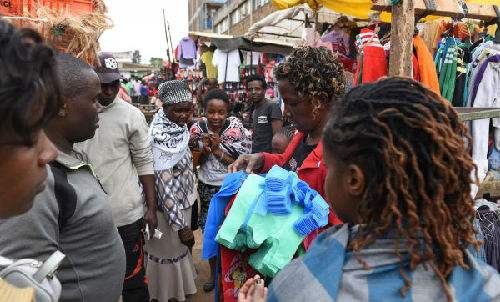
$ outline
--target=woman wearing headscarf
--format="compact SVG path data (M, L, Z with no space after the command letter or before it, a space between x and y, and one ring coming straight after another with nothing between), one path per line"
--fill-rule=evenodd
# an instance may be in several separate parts
M150 297L152 301L167 302L172 298L183 302L187 296L197 292L194 280L196 276L190 251L195 242L191 228L191 208L197 198L197 191L193 169L192 155L188 145L190 136L187 124L191 121L193 113L192 95L185 83L176 80L163 83L159 87L158 97L163 103L163 108L154 116L150 129L150 135L152 142L154 161L155 181L158 203L158 230L163 233L161 239L154 238L146 242L147 257L148 261L147 268Z

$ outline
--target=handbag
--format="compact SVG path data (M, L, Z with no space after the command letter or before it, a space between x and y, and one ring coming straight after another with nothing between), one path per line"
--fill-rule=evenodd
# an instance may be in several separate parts
M65 255L59 251L55 251L44 263L33 259L27 259L13 260L0 256L0 278L4 280L10 284L19 288L33 288L35 293L35 302L57 302L61 294L61 285L58 279L56 278L55 273L63 259L65 258Z

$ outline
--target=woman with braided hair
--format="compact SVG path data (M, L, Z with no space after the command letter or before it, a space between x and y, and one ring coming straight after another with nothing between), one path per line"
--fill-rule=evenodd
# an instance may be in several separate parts
M275 73L279 83L279 90L284 102L285 109L298 131L294 136L283 154L260 153L240 156L230 167L231 173L244 169L247 173L256 172L265 173L275 165L280 166L288 170L295 171L301 179L323 196L326 196L323 187L327 171L323 161L322 132L327 121L329 108L345 94L345 79L343 67L339 60L327 48L319 48L303 47L295 49L285 63L278 66ZM314 232L304 239L304 247L306 250L318 232ZM340 220L331 212L329 218L329 225L339 224Z
M331 229L321 234L303 258L293 261L273 281L269 290L269 301L500 301L500 278L496 271L471 255L466 248L470 246L478 247L472 222L474 215L473 201L470 196L471 177L474 166L463 138L470 139L465 127L447 101L410 79L390 78L353 89L344 100L335 106L324 132L324 152L328 173L325 184L328 198L337 214L346 224ZM252 279L245 286L240 301L244 301L249 288L256 288Z

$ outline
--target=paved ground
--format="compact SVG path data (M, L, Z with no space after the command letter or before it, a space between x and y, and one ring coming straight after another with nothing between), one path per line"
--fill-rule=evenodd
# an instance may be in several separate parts
M196 243L193 249L193 258L195 267L198 273L198 277L196 281L198 292L197 294L193 296L188 298L187 301L192 302L208 302L213 301L213 292L208 293L208 294L203 291L203 285L208 279L210 274L210 270L209 265L207 261L201 261L202 238L202 234L200 230L196 230L195 233L195 237Z

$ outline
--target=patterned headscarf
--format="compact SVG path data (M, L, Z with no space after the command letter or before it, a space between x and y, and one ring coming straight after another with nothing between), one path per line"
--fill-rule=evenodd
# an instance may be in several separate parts
M158 90L158 96L161 101L165 104L172 105L170 104L175 104L183 102L192 102L192 94L188 86L185 82L177 80L174 80L166 82L160 84Z

